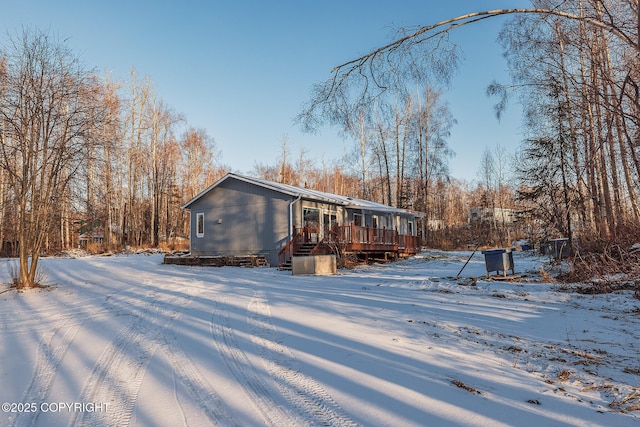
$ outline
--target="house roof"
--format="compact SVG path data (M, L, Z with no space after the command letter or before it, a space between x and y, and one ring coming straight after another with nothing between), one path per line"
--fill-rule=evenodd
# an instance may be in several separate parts
M383 212L416 216L423 216L417 213L366 200L317 191L307 188L298 187L286 184L274 182L252 177L245 176L233 173L229 173L210 186L184 205L182 208L186 209L190 209L191 205L208 193L210 191L229 179L234 179L246 182L298 198L334 204L356 209L368 209Z

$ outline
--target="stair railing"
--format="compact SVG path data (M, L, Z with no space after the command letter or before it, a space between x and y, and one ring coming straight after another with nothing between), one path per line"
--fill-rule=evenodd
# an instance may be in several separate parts
M306 230L302 229L296 232L294 227L294 235L293 237L278 254L278 267L281 268L286 263L291 260L293 256L302 245L305 239L305 231Z

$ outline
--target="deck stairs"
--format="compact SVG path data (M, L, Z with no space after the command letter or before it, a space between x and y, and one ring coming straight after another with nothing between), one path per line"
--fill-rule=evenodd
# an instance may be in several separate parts
M302 244L299 248L293 255L294 257L303 256L309 256L314 249L318 246L319 243L307 242ZM292 271L292 258L283 263L279 270Z

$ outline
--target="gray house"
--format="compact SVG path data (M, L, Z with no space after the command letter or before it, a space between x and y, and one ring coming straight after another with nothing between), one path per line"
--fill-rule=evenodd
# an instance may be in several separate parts
M190 211L190 251L192 257L226 256L263 256L272 265L284 266L303 246L307 252L326 250L328 242L340 242L345 251L361 255L382 254L396 257L416 253L419 247L416 223L419 214L372 202L229 173L182 207Z

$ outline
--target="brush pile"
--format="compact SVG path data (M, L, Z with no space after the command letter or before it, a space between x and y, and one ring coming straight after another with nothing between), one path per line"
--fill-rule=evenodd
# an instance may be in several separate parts
M571 266L568 272L559 277L562 281L573 283L579 282L585 285L575 289L584 293L607 293L622 290L633 290L636 297L640 298L640 241L620 241L617 242L589 242L581 245L580 249L576 251L571 261ZM627 238L638 238L638 234L632 233Z

